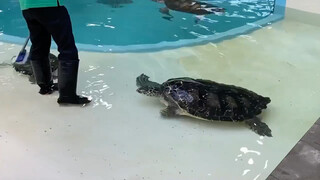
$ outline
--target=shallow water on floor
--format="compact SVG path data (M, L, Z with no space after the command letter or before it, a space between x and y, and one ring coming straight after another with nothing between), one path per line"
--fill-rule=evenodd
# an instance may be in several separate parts
M289 14L285 20L271 25L248 35L243 35L233 39L214 44L148 53L127 53L117 54L80 52L81 62L78 87L78 92L92 97L93 103L86 107L59 107L56 102L57 93L47 96L37 95L38 87L29 83L27 77L19 75L9 67L0 67L0 94L1 98L0 111L1 116L0 127L0 173L0 179L16 179L28 177L32 179L181 179L265 179L294 145L319 117L320 96L318 80L320 76L318 69L320 65L320 26L313 25L296 20ZM219 82L241 86L268 97L272 100L267 109L260 117L272 130L273 138L259 137L242 123L208 122L182 117L163 119L158 112L164 107L157 99L140 95L136 91L135 78L145 72L153 81L162 82L173 77L185 76L208 79ZM0 43L0 62L10 62L10 58L19 51L20 46Z

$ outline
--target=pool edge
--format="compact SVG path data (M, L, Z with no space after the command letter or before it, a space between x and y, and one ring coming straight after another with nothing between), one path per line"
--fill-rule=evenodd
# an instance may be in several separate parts
M179 40L174 42L169 42L165 41L155 44L128 45L128 46L103 45L94 45L88 44L76 43L77 47L80 51L100 52L117 53L142 52L151 52L165 50L174 49L183 47L187 47L206 44L209 43L215 43L230 39L242 34L247 34L254 31L259 29L264 26L268 25L270 23L278 21L283 19L285 14L285 8L286 0L275 0L275 6L273 14L270 15L265 18L252 23L247 23L246 25L235 28L222 33L218 33L213 35L209 35L204 38L190 39ZM9 43L22 44L25 42L25 38L2 34L0 37L0 41ZM51 48L57 48L57 46L53 41Z

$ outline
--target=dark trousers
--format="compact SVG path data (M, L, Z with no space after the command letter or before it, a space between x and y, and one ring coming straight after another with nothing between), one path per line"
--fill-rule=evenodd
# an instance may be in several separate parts
M56 43L58 47L59 54L58 58L60 61L79 60L78 55L78 51L76 47L74 37L72 31L72 27L70 17L67 10L64 6L60 6L56 7L36 8L27 9L22 11L24 17L27 23L30 34L30 38L32 45L30 51L29 59L33 61L40 61L47 60L49 55L51 43L51 36Z

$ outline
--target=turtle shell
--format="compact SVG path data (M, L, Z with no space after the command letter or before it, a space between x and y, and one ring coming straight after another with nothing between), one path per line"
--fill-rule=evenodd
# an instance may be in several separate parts
M250 90L232 85L223 84L208 80L185 78L177 78L173 79L170 79L162 84L164 88L163 94L166 99L173 102L190 115L209 120L237 121L241 121L252 118L261 113L262 109L267 109L267 104L271 102L270 98L261 96Z

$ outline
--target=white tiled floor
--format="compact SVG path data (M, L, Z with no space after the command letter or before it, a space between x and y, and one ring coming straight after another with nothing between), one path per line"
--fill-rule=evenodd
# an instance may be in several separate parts
M287 0L287 7L288 7L305 11L315 13L320 14L320 1L318 0Z
M6 118L0 120L0 180L35 180L122 179L138 180L143 179L173 179L177 180L212 179L264 179L282 159L318 117L319 97L319 85L317 80L320 76L318 71L320 46L319 28L289 19L250 34L217 44L211 44L189 48L151 53L136 53L113 54L80 52L81 66L79 77L79 91L92 96L95 100L91 106L83 108L72 107L60 108L56 103L57 94L42 96L37 94L37 86L29 84L25 76L20 76L10 68L0 69L0 92L1 96L0 113ZM243 85L260 93L272 97L272 104L266 113L264 119L273 131L275 137L262 139L244 126L224 123L212 123L194 121L190 119L179 119L166 120L159 117L159 110L163 107L157 101L140 95L135 92L135 77L143 72L160 82L168 78L187 75L197 77L204 77L229 83ZM0 47L1 59L7 61L19 51L20 46L2 43Z

